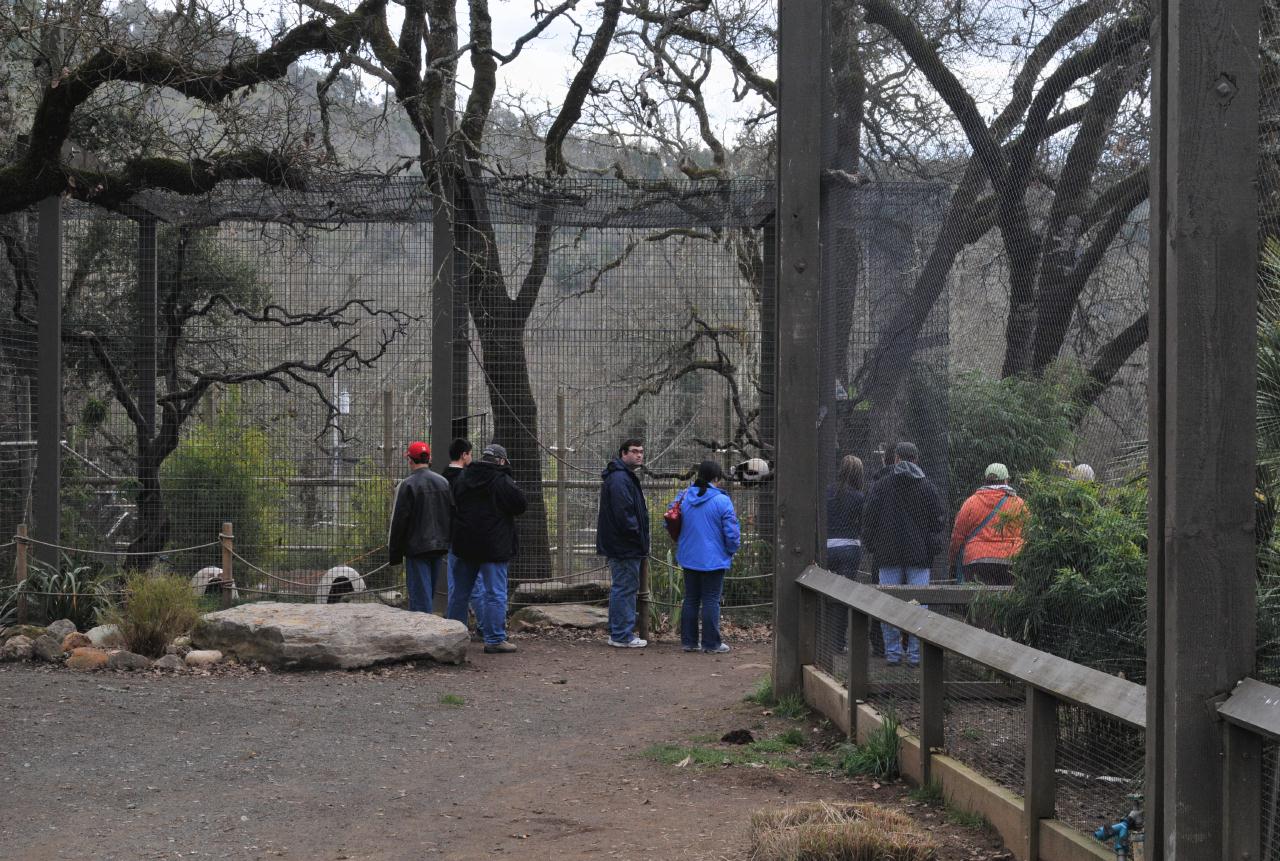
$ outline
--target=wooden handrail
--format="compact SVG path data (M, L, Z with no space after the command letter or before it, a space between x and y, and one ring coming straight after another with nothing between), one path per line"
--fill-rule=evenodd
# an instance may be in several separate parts
M1217 706L1218 713L1230 723L1269 738L1280 740L1280 688L1251 678L1246 678L1239 683L1226 700Z
M916 636L921 640L962 656L1025 683L1062 701L1082 706L1110 716L1130 726L1145 729L1146 711L1146 692L1143 686L1009 640L890 596L873 587L855 582L815 566L810 566L797 581L800 586Z
M973 603L980 595L1007 592L1011 590L1012 586L991 586L980 584L938 584L926 586L873 586L879 591L904 601L913 601L927 605L932 604L948 606L965 605Z

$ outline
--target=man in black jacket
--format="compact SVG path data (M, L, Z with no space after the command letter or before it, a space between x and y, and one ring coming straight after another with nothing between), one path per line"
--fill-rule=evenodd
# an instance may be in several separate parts
M431 613L434 591L449 545L452 524L453 502L449 484L442 476L430 470L431 452L426 442L416 441L409 445L406 455L412 465L412 472L397 488L388 539L389 563L393 565L405 562L409 610Z
M597 553L606 557L611 571L611 591L609 605L609 645L620 648L644 648L648 642L635 634L636 601L639 585L640 567L650 550L650 528L646 501L635 470L643 464L644 449L642 440L632 438L622 441L617 457L611 460L603 472L597 531Z
M516 652L516 646L506 640L507 582L509 560L518 553L518 538L514 519L527 509L526 497L514 482L505 447L491 443L484 450L480 460L472 462L453 483L453 494L456 507L451 546L455 558L453 587L448 600L448 618L466 623L467 604L479 577L485 586L477 621L484 638L486 653Z
M875 558L880 584L921 586L929 584L931 563L945 546L946 510L940 493L918 465L919 451L913 443L902 442L895 445L895 464L891 472L873 485L866 502L863 517L863 542ZM886 662L891 666L901 663L901 633L898 628L882 625ZM908 666L918 666L920 659L920 647L916 636L908 639Z

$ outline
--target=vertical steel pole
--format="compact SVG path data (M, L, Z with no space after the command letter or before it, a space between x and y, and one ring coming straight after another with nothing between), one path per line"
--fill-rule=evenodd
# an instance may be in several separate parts
M777 286L776 318L778 330L777 367L777 523L775 560L774 691L779 696L800 692L802 685L801 601L796 579L817 557L818 493L816 489L820 415L818 345L821 262L820 234L823 107L825 87L829 0L790 0L779 4L779 81L780 85Z
M450 192L451 182L445 158L448 145L449 129L447 112L441 107L436 110L434 136L436 157L432 228L433 266L431 353L431 440L434 470L443 471L448 465L447 451L453 437L455 304L453 217Z
M39 222L37 251L38 265L37 426L37 455L34 512L35 538L56 545L60 540L61 427L62 394L61 281L62 243L61 198L56 196L42 200L38 210ZM35 557L49 565L58 565L58 550L38 544Z
M1153 105L1150 358L1151 364L1149 566L1148 731L1148 857L1184 861L1223 858L1224 730L1210 706L1253 669L1255 648L1254 431L1257 228L1258 62L1259 4L1254 0L1164 0L1153 32L1155 53ZM1232 827L1259 828L1257 822Z

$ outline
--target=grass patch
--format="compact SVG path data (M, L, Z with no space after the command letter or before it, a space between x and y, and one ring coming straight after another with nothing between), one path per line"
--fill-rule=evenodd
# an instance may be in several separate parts
M904 814L869 803L845 804L815 802L757 811L751 816L749 861L926 861L936 854L938 847L916 823Z
M439 697L438 703L442 705L454 707L462 707L465 703L465 699L461 696L453 694L444 694Z
M772 681L770 677L764 677L757 684L753 691L745 697L745 701L754 703L763 706L773 706L776 702L773 691Z
M806 737L802 730L793 727L788 729L779 736L778 740L793 746L800 746L806 743Z
M946 805L945 821L958 826L978 830L990 830L992 827L990 823L983 815L963 810L951 805Z
M176 637L190 633L200 616L196 596L185 578L173 575L154 576L141 573L130 574L124 588L125 594L121 605L107 610L103 615L104 623L117 625L123 638L131 651L149 657L156 658L162 656L168 643Z
M936 780L930 782L926 785L919 786L912 789L908 792L908 798L914 802L935 805L939 805L943 804L945 800L941 784Z
M774 714L779 717L790 720L801 720L807 718L811 712L805 702L802 694L794 693L785 696L777 700L773 710Z
M774 740L763 740L732 749L713 748L700 745L659 744L648 747L641 755L666 765L721 766L763 766L771 768L800 768L802 763L778 754L793 752L793 747L781 744Z
M845 746L841 757L840 768L847 776L869 776L887 780L897 778L899 773L898 765L899 743L898 733L899 721L893 713L889 713L884 716L881 726L871 732L863 744Z

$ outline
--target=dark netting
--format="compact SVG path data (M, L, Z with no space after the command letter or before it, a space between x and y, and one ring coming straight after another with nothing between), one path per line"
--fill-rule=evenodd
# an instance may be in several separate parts
M30 315L20 312L14 302L0 300L0 580L11 581L16 554L12 540L18 525L29 521L31 508L36 456L37 385L36 380L36 329L26 321L34 322L34 306L26 305ZM5 237L5 250L11 265L0 267L0 296L10 300L21 290L30 290L35 270L34 250L38 224L33 214L20 213L0 218L0 234Z

